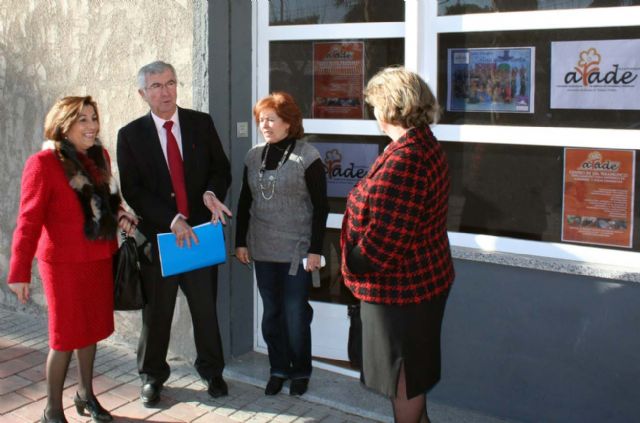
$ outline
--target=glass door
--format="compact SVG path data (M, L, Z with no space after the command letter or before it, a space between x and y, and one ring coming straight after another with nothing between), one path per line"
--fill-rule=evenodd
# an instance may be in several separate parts
M372 113L364 103L363 92L365 82L379 70L388 65L405 65L405 2L401 0L281 0L253 3L254 39L254 101L273 91L285 91L290 93L302 109L306 139L320 151L326 168L331 211L327 222L324 251L328 265L322 269L320 285L312 289L312 305L314 312L312 327L312 343L315 365L349 373L347 347L349 324L347 305L358 302L343 284L340 272L340 230L346 195L354 184L365 175L369 167L388 141L379 131ZM266 352L266 345L261 335L262 305L256 288L255 350ZM254 125L253 132L254 144L262 142Z

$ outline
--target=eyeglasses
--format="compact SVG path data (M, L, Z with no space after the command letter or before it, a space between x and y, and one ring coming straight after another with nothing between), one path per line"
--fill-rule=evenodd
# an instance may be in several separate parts
M151 92L158 92L165 88L168 90L173 90L175 89L177 85L177 81L173 80L169 80L169 81L163 84L159 83L156 82L145 88L146 91Z

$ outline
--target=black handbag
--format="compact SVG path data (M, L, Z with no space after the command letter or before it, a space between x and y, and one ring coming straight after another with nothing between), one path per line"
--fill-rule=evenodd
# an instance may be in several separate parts
M143 308L145 304L145 300L142 285L142 277L138 252L138 248L136 244L135 238L123 235L123 240L114 258L114 309L123 311L130 310L138 310Z

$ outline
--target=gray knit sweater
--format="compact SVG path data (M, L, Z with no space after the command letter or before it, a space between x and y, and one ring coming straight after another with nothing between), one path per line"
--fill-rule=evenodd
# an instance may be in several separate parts
M306 256L310 243L313 207L305 181L305 169L321 156L316 148L304 141L297 140L294 149L279 170L265 170L261 188L259 182L259 171L261 166L262 154L265 144L261 144L252 148L247 154L245 161L247 168L247 177L253 200L251 204L249 228L247 242L253 259L260 261L291 263L289 274L295 275L302 258ZM276 179L275 184L269 179L272 175Z

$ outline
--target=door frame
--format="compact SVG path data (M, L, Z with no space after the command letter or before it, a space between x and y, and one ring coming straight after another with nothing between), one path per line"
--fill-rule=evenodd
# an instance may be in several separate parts
M253 104L269 93L269 43L273 41L296 40L325 40L395 38L405 38L405 21L399 22L298 25L269 26L269 2L252 2L252 58L253 62L252 93ZM315 313L312 325L312 355L318 357L348 361L347 348L349 321L346 305L310 301ZM327 119L303 119L305 133L322 134L367 135L379 136L381 133L375 120ZM254 350L266 354L267 348L261 332L262 305L254 274ZM418 64L416 42L409 43L405 40L405 66L417 69ZM314 360L314 367L322 368L358 378L359 372ZM330 213L325 226L329 229L341 229L342 214ZM419 7L417 2L407 2L405 6L405 16L415 16L413 28L417 29L418 18L415 14ZM260 140L257 126L252 121L252 145L258 144ZM417 30L413 36L418 37Z

